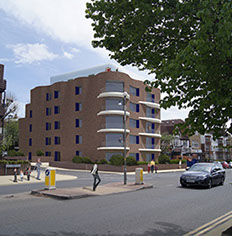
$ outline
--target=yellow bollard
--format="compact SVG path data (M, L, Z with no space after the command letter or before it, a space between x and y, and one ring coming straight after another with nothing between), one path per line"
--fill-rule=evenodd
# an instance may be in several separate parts
M50 167L46 169L45 172L45 188L43 188L49 190L53 189L56 189L56 170L53 168Z

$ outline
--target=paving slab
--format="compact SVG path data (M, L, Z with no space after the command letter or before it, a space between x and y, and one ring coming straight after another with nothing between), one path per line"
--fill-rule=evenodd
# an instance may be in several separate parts
M35 190L31 191L31 194L39 196L44 196L58 199L63 200L75 199L89 197L107 195L118 194L122 193L136 191L150 188L154 188L152 184L145 184L139 185L132 183L127 183L129 184L125 185L122 183L107 183L109 184L99 185L95 192L92 190L92 186L73 188L60 188L49 190Z

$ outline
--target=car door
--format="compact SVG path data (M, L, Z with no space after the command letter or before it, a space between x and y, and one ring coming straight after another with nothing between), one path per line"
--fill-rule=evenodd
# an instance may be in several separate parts
M212 182L213 185L219 184L220 178L218 168L213 167L211 172Z

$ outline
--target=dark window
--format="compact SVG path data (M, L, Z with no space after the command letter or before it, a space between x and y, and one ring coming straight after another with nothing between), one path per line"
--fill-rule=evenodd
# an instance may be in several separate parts
M75 106L75 111L81 111L82 109L82 104L80 103L76 103Z
M61 153L57 151L55 151L54 160L55 161L60 161L61 159Z
M29 138L29 146L32 146L32 138Z
M45 144L47 145L51 145L51 138L50 137L46 137L45 140Z
M50 151L46 151L45 154L45 156L51 156L51 152Z
M46 122L46 130L51 130L51 123L50 122Z
M131 95L135 96L139 96L139 88L136 88L132 86L130 86L129 91Z
M54 108L54 112L55 114L59 114L60 112L60 107L59 106L55 106Z
M82 93L82 88L77 86L75 88L75 94L78 95Z
M60 91L54 91L54 99L61 97L60 96Z
M57 137L57 135L54 139L54 143L55 145L59 145L60 143L60 137Z
M81 128L82 126L82 120L78 119L76 119L76 128Z
M28 155L29 161L32 160L32 153L30 151Z
M50 116L51 114L51 110L52 112L51 107L48 108L46 108L46 116Z
M131 135L130 134L130 138L129 141L130 139L130 144L139 144L139 136Z
M136 160L139 161L139 153L136 153Z
M76 156L82 156L82 152L80 151L76 151Z
M82 144L82 136L76 135L76 144Z
M155 101L155 95L153 94L147 93L147 102L151 102L154 103Z
M136 104L136 111L138 114L139 110L139 104Z
M129 122L131 123L129 123L131 128L139 128L139 120L132 119L130 118Z
M60 129L60 121L55 121L54 124L54 128L56 129Z
M30 115L29 115L31 119L32 117L32 110L30 110Z
M32 132L32 124L30 124L29 127L29 132Z
M50 101L52 98L52 94L50 93L46 93L46 101Z
M152 160L156 159L155 158L155 155L153 153L152 155Z

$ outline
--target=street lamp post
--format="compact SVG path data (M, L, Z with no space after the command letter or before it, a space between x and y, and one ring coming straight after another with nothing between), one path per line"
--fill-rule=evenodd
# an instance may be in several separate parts
M127 181L126 165L126 102L127 92L124 92L123 95L123 101L124 117L123 123L124 125L124 134L123 138L124 148L124 185L126 185Z

